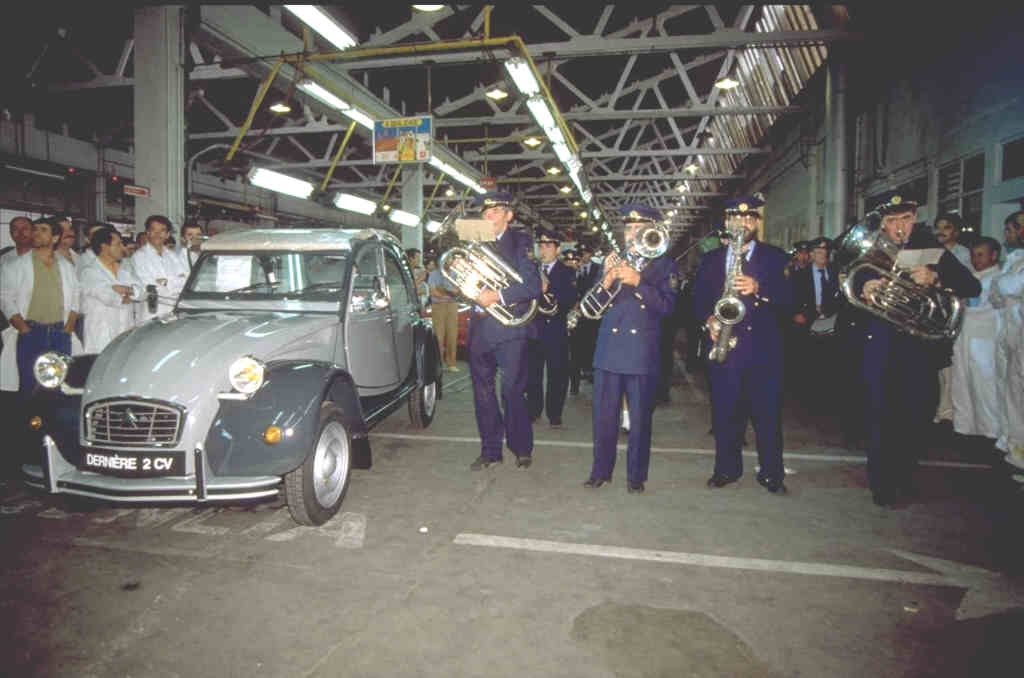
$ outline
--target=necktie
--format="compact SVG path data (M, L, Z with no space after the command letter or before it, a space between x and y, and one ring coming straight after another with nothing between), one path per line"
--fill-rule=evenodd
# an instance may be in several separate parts
M819 271L821 282L822 287L823 289L827 281L827 274L826 269L819 269Z
M550 272L553 266L552 262L547 264L545 264L545 275L550 275Z

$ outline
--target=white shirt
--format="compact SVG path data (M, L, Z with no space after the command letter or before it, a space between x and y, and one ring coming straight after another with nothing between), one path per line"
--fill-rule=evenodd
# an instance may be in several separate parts
M143 287L150 285L156 286L159 299L156 313L150 313L143 302L136 305L136 321L140 324L154 317L170 312L173 308L177 298L183 288L189 272L180 254L165 247L161 255L148 241L143 247L139 248L131 258L132 265L135 275ZM166 281L163 284L157 281L162 279Z
M124 285L132 287L132 300L144 300L144 290L130 268L121 264L116 276L96 258L94 263L83 270L81 281L82 295L82 309L85 315L84 324L85 352L90 353L99 353L115 337L134 326L135 303L123 304L121 295L112 289L114 285Z

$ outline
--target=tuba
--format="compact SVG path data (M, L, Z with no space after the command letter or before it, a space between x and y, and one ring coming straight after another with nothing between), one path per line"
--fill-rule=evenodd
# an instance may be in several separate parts
M472 303L484 289L500 291L515 283L522 283L523 279L517 272L488 247L479 241L464 241L450 248L439 258L437 265L442 274L456 287L459 294ZM538 301L532 298L525 312L518 316L508 307L500 303L495 303L483 309L503 325L510 327L520 327L531 321L538 309ZM459 204L442 223L442 231L447 232L455 229L457 220L465 214L465 208Z
M963 302L948 290L919 285L910 278L909 272L898 267L898 257L903 245L892 241L882 228L872 224L879 221L878 215L872 213L866 222L852 227L841 237L837 258L848 261L840 272L841 288L850 305L868 312L892 324L900 331L922 339L933 341L955 338L959 332L963 314ZM882 280L882 285L870 300L861 299L854 287L863 273Z
M670 245L669 230L662 224L651 224L637 231L630 248L625 255L625 262L640 272L652 260L664 254ZM602 284L604 269L601 278L580 300L580 314L591 320L597 320L602 317L621 290L622 283L617 279L611 288L605 289ZM617 253L613 253L605 260L605 269L618 264L623 258Z
M710 360L720 363L725 361L729 352L737 345L738 337L732 336L732 328L743 320L747 309L734 288L736 277L742 274L742 266L745 259L741 249L744 238L745 230L738 220L733 223L727 224L726 229L731 237L730 247L734 247L732 265L726 276L721 297L716 302L713 310L714 320L718 326L718 336L708 355Z

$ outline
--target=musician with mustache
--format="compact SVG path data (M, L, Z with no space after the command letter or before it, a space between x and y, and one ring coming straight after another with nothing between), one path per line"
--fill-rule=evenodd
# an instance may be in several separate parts
M541 282L538 267L531 257L534 248L532 238L523 231L508 228L514 216L512 195L504 191L494 191L481 196L477 202L482 218L493 224L496 241L487 244L494 253L520 275L523 283L513 283L500 291L485 289L479 295L470 318L468 333L468 359L473 387L475 413L481 441L481 454L469 467L476 471L502 462L505 443L515 456L517 468L527 468L532 464L533 434L525 399L528 371L527 343L530 330L529 325L506 326L483 310L490 305L500 303L518 317L525 312L526 304L541 295ZM501 407L496 392L496 377L498 369L502 371L501 390Z
M874 504L891 508L913 496L912 473L928 439L928 427L937 403L938 369L944 342L927 340L903 331L894 324L873 314L857 325L864 348L861 365L867 445L867 471ZM908 273L917 285L944 287L960 298L976 297L982 289L977 279L953 254L943 248L925 224L915 224L919 202L893 190L880 197L874 210L880 215L882 234L905 250L931 249L942 252L936 265L914 265ZM882 289L883 281L880 276L863 275L853 283L853 292L869 300Z

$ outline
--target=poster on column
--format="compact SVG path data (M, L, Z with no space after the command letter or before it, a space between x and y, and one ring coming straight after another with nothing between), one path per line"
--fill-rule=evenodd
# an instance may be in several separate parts
M428 161L431 156L432 132L432 116L416 116L376 121L374 127L373 150L374 163L420 163Z

